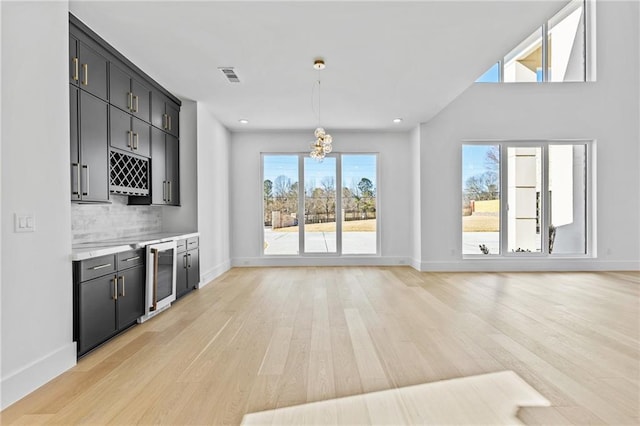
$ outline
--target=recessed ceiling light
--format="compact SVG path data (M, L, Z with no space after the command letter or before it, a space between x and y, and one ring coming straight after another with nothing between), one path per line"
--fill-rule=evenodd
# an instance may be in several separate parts
M393 118L393 123L397 124L402 123L403 119L401 118L395 118L394 120Z
M243 124L248 124L249 122L249 120L245 119L239 119L238 121L239 123L245 125Z

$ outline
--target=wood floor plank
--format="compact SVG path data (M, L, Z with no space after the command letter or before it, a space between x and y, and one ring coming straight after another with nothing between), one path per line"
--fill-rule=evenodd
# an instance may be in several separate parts
M551 407L521 408L519 420L531 424L638 424L640 402L640 272L454 273L422 273L407 267L326 267L234 268L205 287L184 297L159 316L134 327L80 359L78 365L0 413L1 424L239 424L247 413L266 412L267 423L322 424L380 423L393 420L421 424L429 417L444 422L470 423L468 412L498 424L508 418L497 406L518 391L500 383L488 388L462 387L456 395L440 390L439 381L461 378L463 383L487 373L512 372L551 403ZM410 391L425 385L430 403L428 410L420 412L421 396Z

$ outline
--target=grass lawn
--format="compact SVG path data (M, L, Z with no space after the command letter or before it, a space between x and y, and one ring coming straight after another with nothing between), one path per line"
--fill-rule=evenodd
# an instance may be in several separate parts
M376 232L376 219L367 219L369 220L364 220L343 222L343 232ZM310 224L305 225L305 231L310 232L336 232L336 226L335 222L326 223ZM293 227L281 228L274 230L274 232L298 232L298 227L294 225Z
M495 232L499 231L499 215L482 215L474 214L470 216L463 216L463 232Z

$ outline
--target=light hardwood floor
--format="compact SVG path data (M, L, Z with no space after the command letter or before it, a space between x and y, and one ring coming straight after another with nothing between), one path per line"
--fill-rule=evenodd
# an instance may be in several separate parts
M234 268L201 290L192 292L156 318L133 328L80 360L78 365L0 413L2 424L239 424L247 413L506 370L513 371L550 402L550 407L522 408L517 416L526 424L639 424L639 329L640 273L420 273L408 267L298 268Z

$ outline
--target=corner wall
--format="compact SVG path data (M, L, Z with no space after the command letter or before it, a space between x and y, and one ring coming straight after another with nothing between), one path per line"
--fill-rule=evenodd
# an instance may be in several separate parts
M71 215L70 210L69 136L68 53L68 2L1 2L2 88L2 215L1 386L1 404L4 408L76 364L76 349L72 337ZM35 217L35 233L15 233L13 222L15 212L33 213Z
M597 6L598 56L598 81L593 83L503 84L474 84L430 122L421 125L421 195L422 199L421 270L595 270L640 269L640 174L638 165L640 158L640 107L639 97L640 87L638 2L599 2ZM495 259L462 260L461 251L461 144L466 139L476 140L491 139L519 140L550 139L591 139L596 141L593 160L597 168L594 172L596 213L594 217L597 259Z
M229 170L230 158L230 135L228 130L218 121L210 110L206 103L197 102L197 166L198 174L197 197L197 219L200 236L200 286L208 284L211 280L225 272L230 268L230 194Z

